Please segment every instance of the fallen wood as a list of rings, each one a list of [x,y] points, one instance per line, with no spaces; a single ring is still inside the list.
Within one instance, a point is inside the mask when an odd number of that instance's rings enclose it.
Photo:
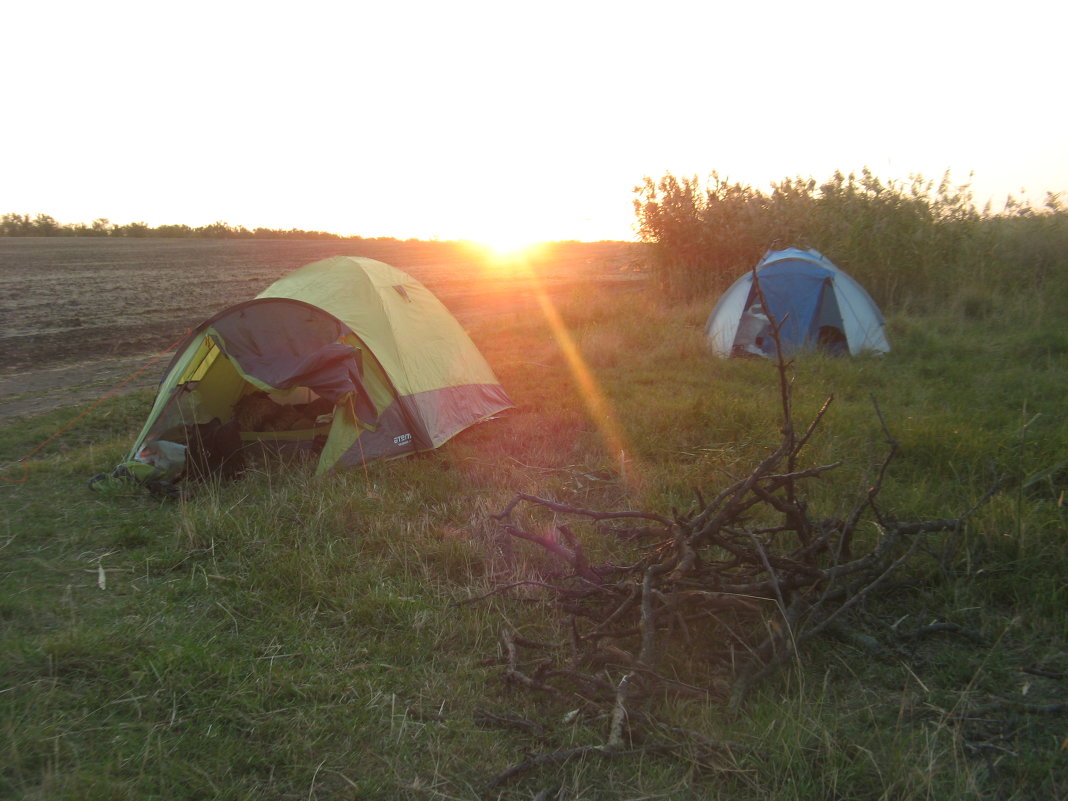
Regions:
[[[793,420],[789,365],[779,356],[778,369],[783,418],[781,443],[746,475],[715,493],[709,502],[699,489],[689,512],[668,515],[641,510],[605,511],[581,507],[526,493],[517,493],[494,518],[502,533],[542,548],[559,568],[547,583],[547,612],[570,621],[569,647],[538,656],[536,673],[522,670],[527,658],[513,637],[505,641],[507,679],[532,689],[572,694],[601,706],[610,721],[602,752],[622,749],[624,726],[642,717],[640,707],[657,693],[705,694],[740,712],[754,687],[800,656],[817,637],[834,636],[882,657],[890,652],[853,622],[854,613],[890,584],[893,577],[920,556],[934,555],[926,541],[937,534],[959,532],[969,516],[992,496],[995,488],[959,517],[903,522],[882,511],[877,500],[898,447],[873,397],[888,449],[874,469],[875,478],[846,517],[817,517],[804,495],[804,482],[819,481],[842,463],[803,465],[802,452],[831,408],[829,397],[798,437]],[[625,566],[591,564],[578,526],[586,537],[606,537],[608,522],[641,521],[647,537],[630,543],[636,553]],[[551,752],[514,768],[519,771],[592,752],[587,748]],[[551,516],[557,537],[534,532],[523,520]],[[695,658],[695,653],[718,641],[730,649],[729,658]],[[701,682],[676,671],[701,663],[708,671]],[[961,629],[943,625],[916,632],[916,638],[944,631],[965,634]],[[615,667],[614,685],[605,674]]]

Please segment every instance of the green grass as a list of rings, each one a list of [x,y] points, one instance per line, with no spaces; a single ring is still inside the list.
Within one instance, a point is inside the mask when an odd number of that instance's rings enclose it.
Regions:
[[[1064,703],[1068,668],[1068,571],[1064,501],[1068,432],[1063,421],[1068,346],[1053,298],[990,298],[995,314],[973,293],[928,316],[890,316],[891,354],[881,358],[799,360],[796,366],[796,414],[802,426],[832,393],[835,399],[807,458],[843,465],[807,489],[820,517],[844,513],[860,498],[886,448],[873,395],[901,449],[880,496],[883,511],[905,520],[955,516],[971,506],[998,475],[1012,482],[956,536],[931,543],[944,559],[922,561],[897,588],[869,601],[860,613],[873,632],[909,631],[937,619],[958,624],[980,639],[942,632],[879,659],[847,642],[826,639],[760,687],[742,716],[728,716],[722,703],[664,697],[648,709],[673,728],[651,733],[662,740],[732,742],[733,750],[577,760],[532,771],[483,795],[489,781],[531,753],[605,742],[608,722],[591,710],[503,684],[497,632],[506,624],[534,640],[566,641],[567,621],[546,616],[537,588],[492,592],[516,580],[544,577],[552,562],[525,543],[503,544],[490,516],[520,490],[594,508],[685,509],[698,486],[709,497],[778,444],[778,386],[773,364],[710,358],[700,339],[709,304],[661,305],[644,293],[577,293],[558,312],[593,381],[574,378],[560,336],[538,317],[487,322],[472,332],[518,407],[428,456],[314,477],[307,465],[266,467],[233,484],[204,489],[187,502],[159,501],[140,491],[92,494],[85,480],[120,460],[149,407],[144,393],[110,400],[47,445],[31,463],[25,482],[0,485],[0,797],[24,799],[499,798],[569,798],[852,799],[1055,798],[1068,791],[1065,715],[1028,713],[1022,705]],[[4,459],[18,458],[68,423],[77,410],[61,410],[0,429]],[[576,527],[592,554],[622,558],[629,547]],[[698,643],[677,663],[695,680],[715,681]],[[538,732],[486,722],[491,715],[536,721]],[[596,385],[603,401],[591,403],[580,388]]]

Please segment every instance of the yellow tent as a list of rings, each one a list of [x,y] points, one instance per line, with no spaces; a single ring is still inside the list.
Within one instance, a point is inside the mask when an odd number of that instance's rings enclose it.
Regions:
[[[254,299],[228,308],[198,326],[179,347],[162,380],[154,406],[128,457],[133,461],[147,443],[158,440],[187,444],[191,427],[217,421],[236,424],[242,440],[281,441],[321,449],[317,471],[434,449],[467,427],[513,406],[487,363],[455,318],[425,286],[403,271],[369,258],[334,257],[306,265],[275,282]]]

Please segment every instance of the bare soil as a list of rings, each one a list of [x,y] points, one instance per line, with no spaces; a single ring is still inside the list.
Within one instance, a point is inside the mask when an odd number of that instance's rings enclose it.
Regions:
[[[481,253],[457,243],[386,240],[208,240],[54,237],[50,238],[0,238],[0,421],[91,401],[108,394],[155,386],[169,359],[169,351],[188,330],[227,306],[255,297],[273,281],[303,264],[334,255],[369,256],[403,269],[425,283],[466,326],[484,317],[534,305],[536,286],[553,295],[564,294],[577,284],[598,281],[608,286],[632,286],[639,246],[623,243],[565,243],[549,246],[529,263],[532,269],[513,270],[489,264]]]

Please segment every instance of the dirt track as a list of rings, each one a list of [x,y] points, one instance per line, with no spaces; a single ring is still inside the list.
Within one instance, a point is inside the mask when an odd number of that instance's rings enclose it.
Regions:
[[[342,241],[109,239],[87,238],[0,238],[0,421],[94,400],[108,393],[155,386],[169,357],[162,354],[189,328],[229,305],[253,297],[282,275],[306,263],[332,255],[360,255],[380,259],[411,273],[425,283],[466,326],[482,317],[534,303],[533,281],[480,264],[477,254],[452,243],[382,240]],[[552,294],[591,280],[613,282],[626,275],[635,258],[634,246],[618,243],[571,243],[559,245],[534,264],[538,283]]]

